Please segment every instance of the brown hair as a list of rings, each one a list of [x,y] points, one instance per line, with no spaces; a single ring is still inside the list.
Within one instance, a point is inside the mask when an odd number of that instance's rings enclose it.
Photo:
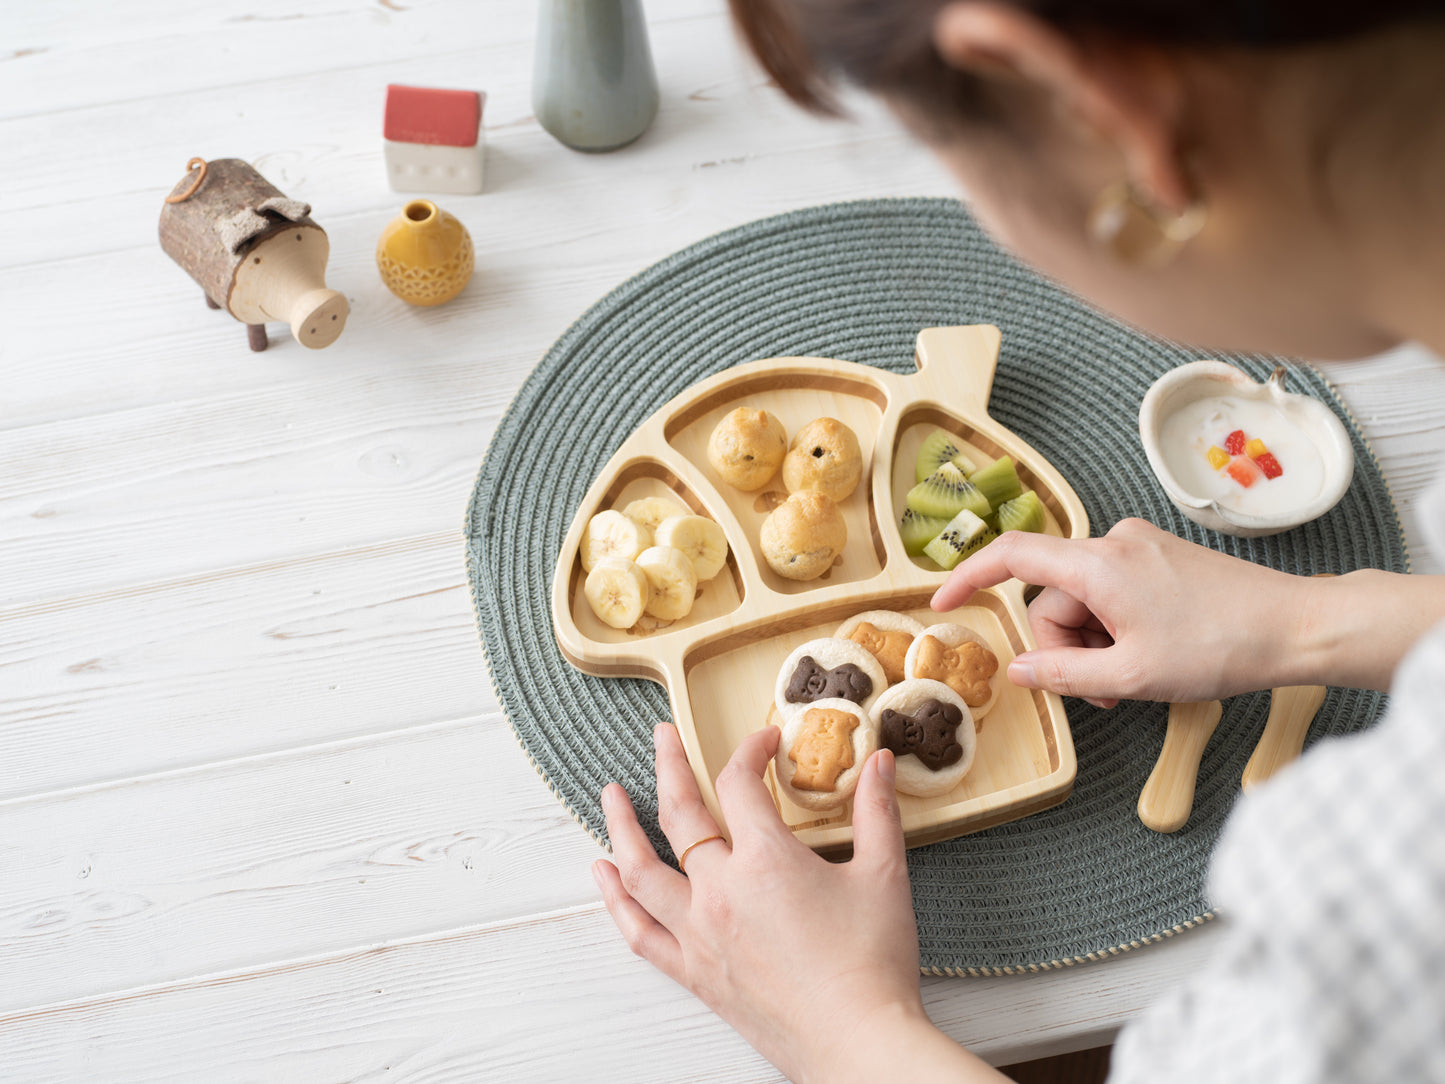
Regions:
[[[888,96],[913,109],[923,119],[942,124],[951,118],[993,120],[1002,105],[982,81],[945,64],[932,44],[933,22],[948,0],[729,0],[734,20],[758,61],[789,98],[816,113],[839,114],[832,84],[841,79]],[[1445,0],[1357,0],[1352,4],[1328,0],[1010,0],[1016,5],[1070,33],[1094,32],[1132,40],[1179,46],[1285,47],[1353,35],[1411,19],[1445,18]]]

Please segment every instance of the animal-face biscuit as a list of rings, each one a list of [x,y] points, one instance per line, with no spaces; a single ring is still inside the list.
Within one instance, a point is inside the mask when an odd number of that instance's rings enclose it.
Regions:
[[[916,796],[932,796],[950,793],[973,766],[977,740],[970,710],[960,696],[942,682],[923,679],[909,679],[886,690],[870,710],[870,720],[880,728],[880,743],[893,749],[896,759],[896,788],[899,792]]]
[[[891,708],[882,710],[880,743],[899,756],[913,754],[930,770],[937,771],[959,761],[963,754],[962,746],[957,739],[957,731],[964,719],[963,713],[956,705],[928,699],[909,715]]]
[[[928,627],[916,638],[905,659],[905,674],[907,678],[941,681],[957,693],[969,707],[977,723],[992,707],[998,696],[996,677],[999,667],[998,658],[978,633],[959,624],[939,624]]]
[[[869,652],[851,640],[829,637],[809,641],[799,646],[787,657],[779,671],[775,686],[775,705],[780,716],[786,718],[817,701],[824,699],[843,699],[859,704],[865,712],[888,684],[883,668]]]
[[[785,720],[774,763],[776,777],[781,791],[798,806],[815,811],[835,809],[846,803],[854,794],[864,763],[877,748],[877,729],[865,711],[852,701],[834,698],[812,703]]]
[[[905,678],[904,664],[907,652],[916,637],[924,631],[922,623],[906,615],[891,611],[878,610],[861,613],[845,621],[833,635],[850,639],[864,647],[879,661],[890,684],[899,682]]]

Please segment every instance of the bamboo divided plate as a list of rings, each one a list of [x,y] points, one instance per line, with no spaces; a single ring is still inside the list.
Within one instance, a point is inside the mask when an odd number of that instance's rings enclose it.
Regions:
[[[1077,762],[1061,698],[1009,684],[1004,673],[1011,658],[1035,645],[1027,624],[1023,584],[1016,580],[977,593],[966,605],[948,614],[933,614],[927,603],[948,574],[905,552],[897,529],[921,441],[934,427],[946,430],[979,462],[1010,454],[1024,483],[1043,499],[1050,534],[1087,537],[1087,514],[1072,488],[1041,455],[986,414],[1001,338],[996,326],[924,329],[917,337],[917,372],[905,375],[843,361],[803,357],[770,358],[736,366],[702,381],[664,405],[622,444],[584,495],[561,548],[551,592],[552,619],[560,650],[577,669],[596,676],[644,677],[663,684],[704,802],[726,831],[713,783],[742,737],[777,719],[773,702],[776,673],[794,647],[812,638],[831,635],[844,620],[864,610],[888,609],[911,614],[926,624],[957,620],[982,634],[999,659],[999,701],[981,720],[974,765],[954,792],[929,799],[899,795],[906,841],[912,847],[972,832],[1057,805],[1071,793]],[[762,559],[757,542],[762,521],[785,496],[779,477],[757,494],[740,492],[717,479],[705,456],[710,434],[722,416],[741,405],[770,410],[791,435],[815,417],[835,417],[857,433],[866,469],[857,490],[841,503],[849,542],[833,567],[818,580],[797,583],[777,576]],[[723,527],[731,549],[724,571],[703,585],[688,616],[652,631],[612,629],[597,619],[585,599],[578,545],[591,516],[648,495],[673,494]],[[782,815],[800,840],[823,853],[851,848],[850,806],[825,815],[803,809],[780,795],[769,768],[769,782]]]

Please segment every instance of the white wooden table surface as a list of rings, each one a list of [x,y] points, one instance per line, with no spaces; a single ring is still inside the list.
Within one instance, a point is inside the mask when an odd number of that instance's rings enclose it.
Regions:
[[[813,120],[781,101],[741,56],[717,0],[651,0],[650,24],[664,102],[655,126],[634,147],[606,156],[581,156],[558,145],[530,116],[533,4],[457,0],[250,0],[246,3],[6,3],[0,13],[0,913],[0,1076],[8,1080],[777,1080],[779,1075],[693,999],[629,954],[601,907],[588,867],[599,851],[551,796],[518,749],[489,689],[468,600],[460,525],[474,475],[500,414],[529,370],[577,314],[623,279],[690,241],[764,215],[840,198],[951,193],[949,178],[873,107],[854,125]],[[247,158],[288,195],[311,202],[333,245],[329,280],[353,305],[347,332],[327,351],[304,351],[276,324],[267,353],[248,352],[243,326],[211,310],[155,240],[160,203],[192,155]],[[405,200],[385,185],[379,121],[387,82],[486,89],[487,192],[438,200],[464,220],[478,244],[477,277],[458,299],[436,310],[411,309],[384,291],[372,260],[376,236]],[[1096,1044],[1210,951],[1208,929],[1107,962],[1032,977],[926,981],[928,1007],[948,1032],[998,1063]],[[1424,570],[1412,508],[1441,452],[1445,380],[1430,357],[1408,350],[1369,369],[1331,368],[1380,456]]]

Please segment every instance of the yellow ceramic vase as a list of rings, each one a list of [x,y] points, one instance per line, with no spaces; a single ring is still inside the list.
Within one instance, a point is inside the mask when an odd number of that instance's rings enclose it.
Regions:
[[[387,225],[380,237],[376,253],[377,264],[385,285],[401,299],[413,305],[430,306],[441,304],[456,296],[472,276],[474,265],[474,247],[468,231],[456,217],[427,200],[414,200],[407,203],[399,216]]]

